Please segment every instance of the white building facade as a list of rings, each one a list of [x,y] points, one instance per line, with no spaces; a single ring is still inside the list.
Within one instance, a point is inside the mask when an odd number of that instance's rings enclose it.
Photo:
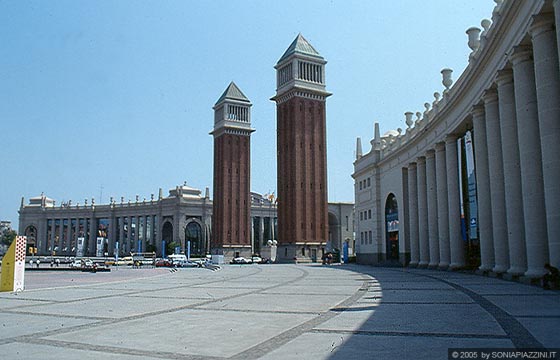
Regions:
[[[435,100],[426,104],[424,113],[405,112],[407,129],[387,132],[382,136],[376,123],[370,151],[363,155],[361,141],[357,140],[356,159],[354,165],[357,262],[371,264],[391,262],[401,265],[450,269],[475,267],[484,272],[538,278],[544,274],[544,263],[560,266],[560,97],[559,28],[555,25],[560,16],[560,1],[512,1],[498,1],[490,20],[481,20],[482,29],[471,28],[467,30],[471,51],[468,66],[453,85],[450,69],[442,69],[444,92],[434,94]]]

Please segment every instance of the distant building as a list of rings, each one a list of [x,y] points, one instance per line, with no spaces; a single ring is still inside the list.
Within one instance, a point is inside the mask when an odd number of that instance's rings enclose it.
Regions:
[[[180,252],[185,252],[189,241],[191,245],[191,255],[203,255],[211,252],[212,227],[212,212],[213,204],[208,195],[208,190],[203,196],[200,190],[183,185],[170,190],[168,197],[163,197],[161,191],[157,198],[129,201],[116,202],[112,199],[109,204],[97,204],[92,200],[86,204],[70,203],[58,204],[53,200],[43,195],[30,199],[29,204],[20,206],[19,226],[21,233],[28,236],[28,246],[38,246],[38,255],[89,256],[103,256],[106,251],[110,257],[117,253],[121,256],[127,255],[131,252],[155,251],[158,256],[162,256],[166,244],[175,243]],[[277,240],[277,208],[275,203],[267,196],[252,192],[250,196],[250,215],[249,244],[251,252],[256,254],[265,253],[268,240]],[[328,206],[331,211],[329,218],[331,224],[330,247],[341,249],[346,240],[352,249],[353,204],[335,203]]]

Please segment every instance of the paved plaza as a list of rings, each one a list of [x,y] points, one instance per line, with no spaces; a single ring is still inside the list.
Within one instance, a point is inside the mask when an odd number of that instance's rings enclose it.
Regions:
[[[531,286],[470,274],[415,269],[379,268],[355,265],[332,266],[306,265],[225,265],[221,270],[187,269],[172,272],[167,269],[117,269],[110,273],[54,272],[26,272],[26,292],[0,294],[0,355],[7,359],[349,359],[448,359],[448,348],[476,347],[493,348],[560,348],[560,293]]]

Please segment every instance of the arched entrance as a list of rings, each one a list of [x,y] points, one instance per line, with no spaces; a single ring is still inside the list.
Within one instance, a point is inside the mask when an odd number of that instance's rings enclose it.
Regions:
[[[191,252],[191,256],[204,256],[205,253],[202,228],[201,225],[194,221],[190,221],[185,228],[185,242],[190,241]],[[187,246],[187,243],[184,244]]]
[[[395,195],[391,193],[388,195],[385,206],[385,213],[386,235],[386,254],[387,260],[399,260],[399,231],[398,208],[398,204]]]
[[[171,255],[175,246],[173,236],[173,226],[171,222],[168,221],[163,224],[162,231],[162,256],[164,256]]]

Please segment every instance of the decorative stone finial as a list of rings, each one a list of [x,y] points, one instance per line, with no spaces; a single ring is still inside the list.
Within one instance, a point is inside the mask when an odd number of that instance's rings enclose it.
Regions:
[[[449,68],[445,68],[441,70],[442,78],[442,83],[446,89],[446,90],[450,90],[449,89],[453,83],[453,81],[451,77],[453,70]]]
[[[415,114],[417,118],[416,121],[417,122],[418,120],[419,122],[422,116],[422,113],[420,112],[416,112],[416,114]],[[428,105],[430,104],[428,103],[427,103]]]
[[[88,203],[88,201],[87,197],[85,200],[84,198],[84,203],[86,207]]]
[[[405,117],[405,122],[408,128],[411,128],[413,121],[412,119],[413,113],[409,111],[404,113]]]
[[[381,150],[382,146],[382,140],[380,135],[379,124],[380,123],[375,122],[374,125],[374,136],[373,145],[374,150]]]
[[[476,27],[471,27],[465,31],[468,36],[468,45],[469,47],[473,52],[477,50],[480,44],[480,35],[481,29],[480,29]]]
[[[121,198],[120,203],[123,204],[124,202],[124,198],[122,195]]]
[[[357,137],[356,144],[356,160],[360,159],[363,155],[362,150],[361,138],[359,137]]]
[[[434,105],[439,101],[441,96],[439,92],[434,92],[434,94],[433,95],[435,100],[434,101],[432,105],[432,106],[436,106]]]
[[[152,192],[151,196],[151,200],[153,203],[154,199],[154,195]]]
[[[139,194],[135,195],[135,202],[138,203],[139,201],[139,195],[137,195]]]
[[[481,25],[483,29],[484,29],[482,34],[483,34],[487,33],[492,23],[491,20],[487,19],[483,19],[481,22]]]
[[[158,200],[161,200],[163,197],[163,193],[162,188],[159,188]]]
[[[94,197],[92,197],[91,202],[92,206],[96,205],[95,204],[95,200]]]

